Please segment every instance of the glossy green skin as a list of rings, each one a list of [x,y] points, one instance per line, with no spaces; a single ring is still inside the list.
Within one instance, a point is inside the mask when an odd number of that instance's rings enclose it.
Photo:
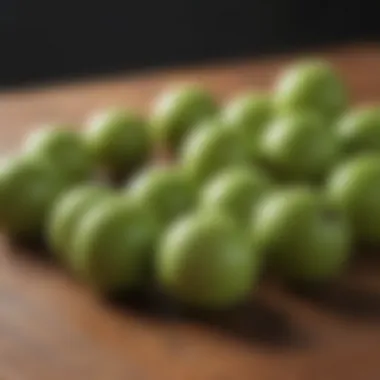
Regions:
[[[194,127],[204,120],[214,116],[218,112],[218,107],[212,96],[204,89],[197,85],[187,85],[176,87],[168,90],[159,96],[153,108],[151,124],[153,129],[152,133],[156,141],[165,148],[173,151],[177,151],[185,137]]]
[[[327,193],[331,200],[346,213],[353,227],[356,239],[362,242],[370,244],[376,244],[380,243],[380,154],[368,154],[361,156],[355,157],[335,168],[327,182]]]
[[[337,135],[342,145],[344,152],[348,155],[359,153],[372,152],[376,152],[380,153],[380,107],[368,106],[356,109],[350,112],[340,120],[337,126]]]
[[[30,160],[26,157],[18,157],[16,158],[11,158],[2,163],[0,170],[0,219],[2,227],[9,233],[16,237],[25,238],[34,238],[40,235],[45,224],[47,215],[54,201],[67,189],[69,184],[67,178],[57,171],[55,166],[49,165],[44,161]]]
[[[254,214],[252,226],[252,237],[257,247],[261,250],[276,273],[285,278],[292,281],[313,282],[324,282],[337,278],[345,268],[349,259],[352,240],[350,228],[344,216],[325,202],[320,195],[307,188],[290,188],[273,193],[266,198]]]
[[[263,133],[260,144],[261,154],[266,165],[272,170],[274,175],[278,178],[286,180],[313,180],[322,176],[336,163],[340,156],[340,148],[338,140],[332,131],[324,126],[323,122],[317,117],[313,115],[300,113],[280,118],[272,122]]]
[[[260,269],[245,239],[243,239],[233,220],[224,215],[216,213],[204,213],[200,212],[182,219],[173,224],[163,237],[159,246],[156,262],[156,272],[157,280],[161,288],[168,294],[190,306],[208,309],[221,309],[230,307],[246,299],[256,283]]]
[[[94,169],[94,163],[89,152],[82,135],[61,126],[51,126],[31,133],[28,137],[25,144],[25,150],[29,157],[35,157],[40,160],[46,160],[57,168],[61,173],[66,175],[73,183],[88,179],[91,175]]]
[[[201,192],[200,197],[200,201],[201,207],[221,210],[232,217],[241,225],[245,227],[249,224],[252,212],[262,198],[272,187],[272,182],[266,174],[257,168],[237,167],[239,168],[230,168],[223,171],[218,174],[208,182]]]
[[[273,116],[273,107],[272,100],[266,94],[252,93],[248,93],[239,96],[231,100],[227,105],[223,113],[223,117],[229,127],[239,130],[243,134],[243,138],[252,159],[256,159],[260,157],[258,146],[260,136],[266,126]]]
[[[244,165],[249,163],[249,155],[242,142],[241,136],[237,131],[226,128],[221,123],[219,128],[215,126],[214,128],[199,128],[191,133],[183,145],[180,155],[181,164],[185,167],[193,181],[198,184],[202,184],[219,171],[228,167]]]
[[[86,136],[89,148],[95,160],[107,169],[113,174],[118,175],[129,174],[147,162],[152,150],[152,144],[147,123],[139,116],[128,110],[116,109],[108,109],[93,116],[88,123],[88,127]]]
[[[163,229],[172,221],[184,213],[188,211],[195,205],[196,199],[196,189],[183,168],[176,166],[152,166],[139,173],[132,180],[127,188],[128,194],[136,198],[143,204],[154,212]]]
[[[81,219],[85,214],[88,211],[104,200],[108,199],[111,195],[111,191],[104,187],[89,184],[75,187],[64,193],[59,197],[53,206],[48,218],[47,227],[47,238],[49,246],[52,250],[63,263],[71,263],[70,257],[73,253],[72,244],[73,236]]]
[[[321,61],[306,61],[291,66],[283,72],[278,81],[276,88],[275,102],[279,112],[295,112],[304,111],[316,113],[326,117],[327,120],[334,120],[342,114],[346,108],[347,104],[347,96],[346,89],[342,81],[327,62]]]
[[[77,276],[88,283],[96,290],[100,292],[111,293],[117,291],[135,289],[146,283],[151,266],[157,234],[157,226],[156,222],[148,210],[142,205],[128,197],[122,196],[102,203],[84,215],[79,224],[76,232],[73,237],[73,256],[76,260],[72,262],[72,269]]]

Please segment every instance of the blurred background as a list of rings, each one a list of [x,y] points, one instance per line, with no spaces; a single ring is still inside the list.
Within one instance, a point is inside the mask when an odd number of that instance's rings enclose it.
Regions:
[[[111,74],[165,66],[206,62],[215,60],[257,56],[355,41],[380,41],[380,1],[347,2],[343,1],[271,0],[147,0],[104,1],[0,0],[0,87],[5,88],[78,78],[101,74]]]

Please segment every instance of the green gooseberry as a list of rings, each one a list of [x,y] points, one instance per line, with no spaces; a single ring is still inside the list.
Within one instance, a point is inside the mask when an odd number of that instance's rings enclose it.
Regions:
[[[159,285],[165,293],[192,307],[207,309],[223,309],[231,307],[247,299],[255,287],[259,276],[260,269],[251,250],[247,240],[242,235],[234,221],[223,213],[197,212],[181,219],[172,224],[162,238],[159,246],[155,263],[156,276]]]
[[[89,184],[79,185],[63,193],[54,204],[48,218],[46,226],[46,233],[49,246],[61,262],[66,263],[70,263],[70,257],[73,253],[72,246],[73,236],[81,219],[85,214],[100,203],[109,198],[112,193],[110,189],[99,185]]]
[[[351,254],[352,234],[348,221],[343,213],[337,208],[325,200],[323,196],[310,188],[299,186],[279,190],[267,196],[253,214],[251,236],[255,244],[262,253],[272,269],[281,276],[291,281],[299,281],[309,283],[323,283],[335,279],[345,270]]]
[[[163,228],[184,213],[188,211],[195,205],[196,199],[196,189],[183,167],[176,165],[170,166],[156,165],[147,168],[136,175],[128,184],[127,189],[127,193],[132,196],[137,198],[146,207],[151,209],[156,215],[157,219]]]
[[[25,151],[30,159],[36,158],[39,160],[45,160],[56,167],[62,174],[66,175],[74,183],[80,181],[87,180],[93,173],[95,166],[82,135],[61,125],[52,125],[37,130],[31,133],[27,138],[25,145]]]
[[[143,118],[131,111],[120,109],[107,109],[92,116],[88,122],[86,134],[87,142],[91,153],[96,161],[113,175],[118,176],[129,174],[147,163],[152,152],[152,143],[148,128],[148,124]]]
[[[262,197],[268,193],[273,185],[271,179],[260,169],[256,167],[237,167],[233,168],[228,168],[220,172],[207,183],[201,192],[200,199],[201,208],[215,208],[220,210],[233,217],[240,224],[244,226],[249,225],[250,220],[253,210],[260,201]]]
[[[211,117],[214,117],[218,110],[218,107],[212,95],[199,85],[195,84],[188,84],[184,85],[179,85],[166,89],[163,93],[159,95],[153,107],[151,121],[152,131],[155,141],[165,148],[173,152],[178,150],[187,134],[196,126],[201,122]]]
[[[355,237],[357,241],[373,245],[380,243],[380,199],[379,195],[380,189],[380,154],[374,153],[368,153],[350,158],[334,168],[327,180],[326,191],[332,203],[338,206],[347,216],[352,226]]]
[[[158,229],[156,220],[148,209],[130,197],[124,195],[101,203],[85,214],[77,226],[73,239],[73,253],[72,270],[79,278],[88,283],[97,291],[108,294],[115,292],[137,289],[145,284],[148,280],[152,263],[155,244]]]
[[[200,185],[204,183],[219,171],[228,167],[250,164],[249,155],[242,141],[243,140],[238,131],[226,128],[224,124],[220,122],[218,127],[215,123],[212,128],[207,128],[201,127],[193,131],[188,137],[184,143],[180,153],[180,162],[188,171],[190,177],[195,183]]]
[[[336,120],[347,107],[347,91],[343,82],[330,64],[323,60],[310,59],[293,64],[282,72],[276,84],[275,103],[278,111],[288,113],[303,111],[315,113],[331,121]]]
[[[277,118],[277,119],[270,123],[262,135],[260,143],[261,154],[265,164],[272,172],[275,177],[287,181],[313,181],[322,178],[326,173],[340,158],[340,143],[332,130],[324,126],[323,120],[313,114],[303,113],[298,113]]]
[[[338,122],[336,130],[344,152],[347,155],[359,154],[369,152],[376,152],[380,153],[380,107],[370,106],[364,106],[349,112]]]
[[[266,126],[273,116],[273,108],[272,99],[266,94],[253,92],[249,92],[238,96],[228,102],[222,116],[226,122],[226,125],[232,128],[239,130],[243,135],[244,143],[253,160],[259,159],[260,153],[258,146],[260,136]]]
[[[27,238],[35,238],[40,236],[48,214],[52,205],[59,196],[63,192],[69,187],[67,177],[58,171],[51,165],[44,160],[31,160],[25,156],[20,157],[13,157],[5,160],[0,167],[0,222],[2,226],[7,232],[16,237]]]

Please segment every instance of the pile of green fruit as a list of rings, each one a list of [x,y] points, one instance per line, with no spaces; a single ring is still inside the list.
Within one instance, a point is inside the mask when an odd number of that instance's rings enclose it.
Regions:
[[[31,238],[41,235],[58,261],[76,276],[101,293],[129,291],[154,283],[167,295],[193,307],[208,308],[227,308],[245,300],[257,287],[264,271],[270,271],[284,280],[305,283],[325,283],[336,279],[347,267],[353,248],[358,244],[380,245],[380,107],[370,106],[350,109],[345,85],[331,66],[324,61],[308,61],[294,64],[282,72],[272,93],[249,92],[234,98],[222,107],[205,89],[197,85],[179,86],[166,91],[155,103],[149,118],[145,119],[131,110],[111,109],[91,117],[81,134],[66,126],[56,125],[43,128],[28,137],[22,154],[4,160],[0,172],[0,220],[3,230],[13,236]],[[122,187],[107,186],[98,174],[125,179]],[[170,152],[173,158],[170,163],[160,163],[154,155],[162,150]]]

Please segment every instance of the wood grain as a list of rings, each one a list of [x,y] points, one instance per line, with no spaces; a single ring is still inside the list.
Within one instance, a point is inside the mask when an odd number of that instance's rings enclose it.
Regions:
[[[144,295],[148,302],[132,300],[108,304],[94,297],[86,288],[69,278],[40,254],[11,246],[3,237],[0,247],[0,380],[112,379],[117,380],[227,380],[231,379],[290,380],[375,380],[380,378],[380,262],[375,255],[359,260],[346,278],[324,293],[304,295],[272,281],[263,285],[250,304],[222,315],[189,316],[157,299],[154,295]],[[245,88],[269,89],[282,64],[298,57],[293,56],[196,68],[145,74],[140,76],[100,80],[89,83],[71,84],[0,94],[0,147],[4,153],[17,150],[24,135],[39,123],[57,121],[79,126],[87,115],[98,108],[113,105],[131,106],[146,112],[153,97],[171,82],[201,81],[222,100]],[[318,53],[332,60],[349,84],[353,103],[378,101],[380,97],[380,46],[367,45],[344,47]]]

